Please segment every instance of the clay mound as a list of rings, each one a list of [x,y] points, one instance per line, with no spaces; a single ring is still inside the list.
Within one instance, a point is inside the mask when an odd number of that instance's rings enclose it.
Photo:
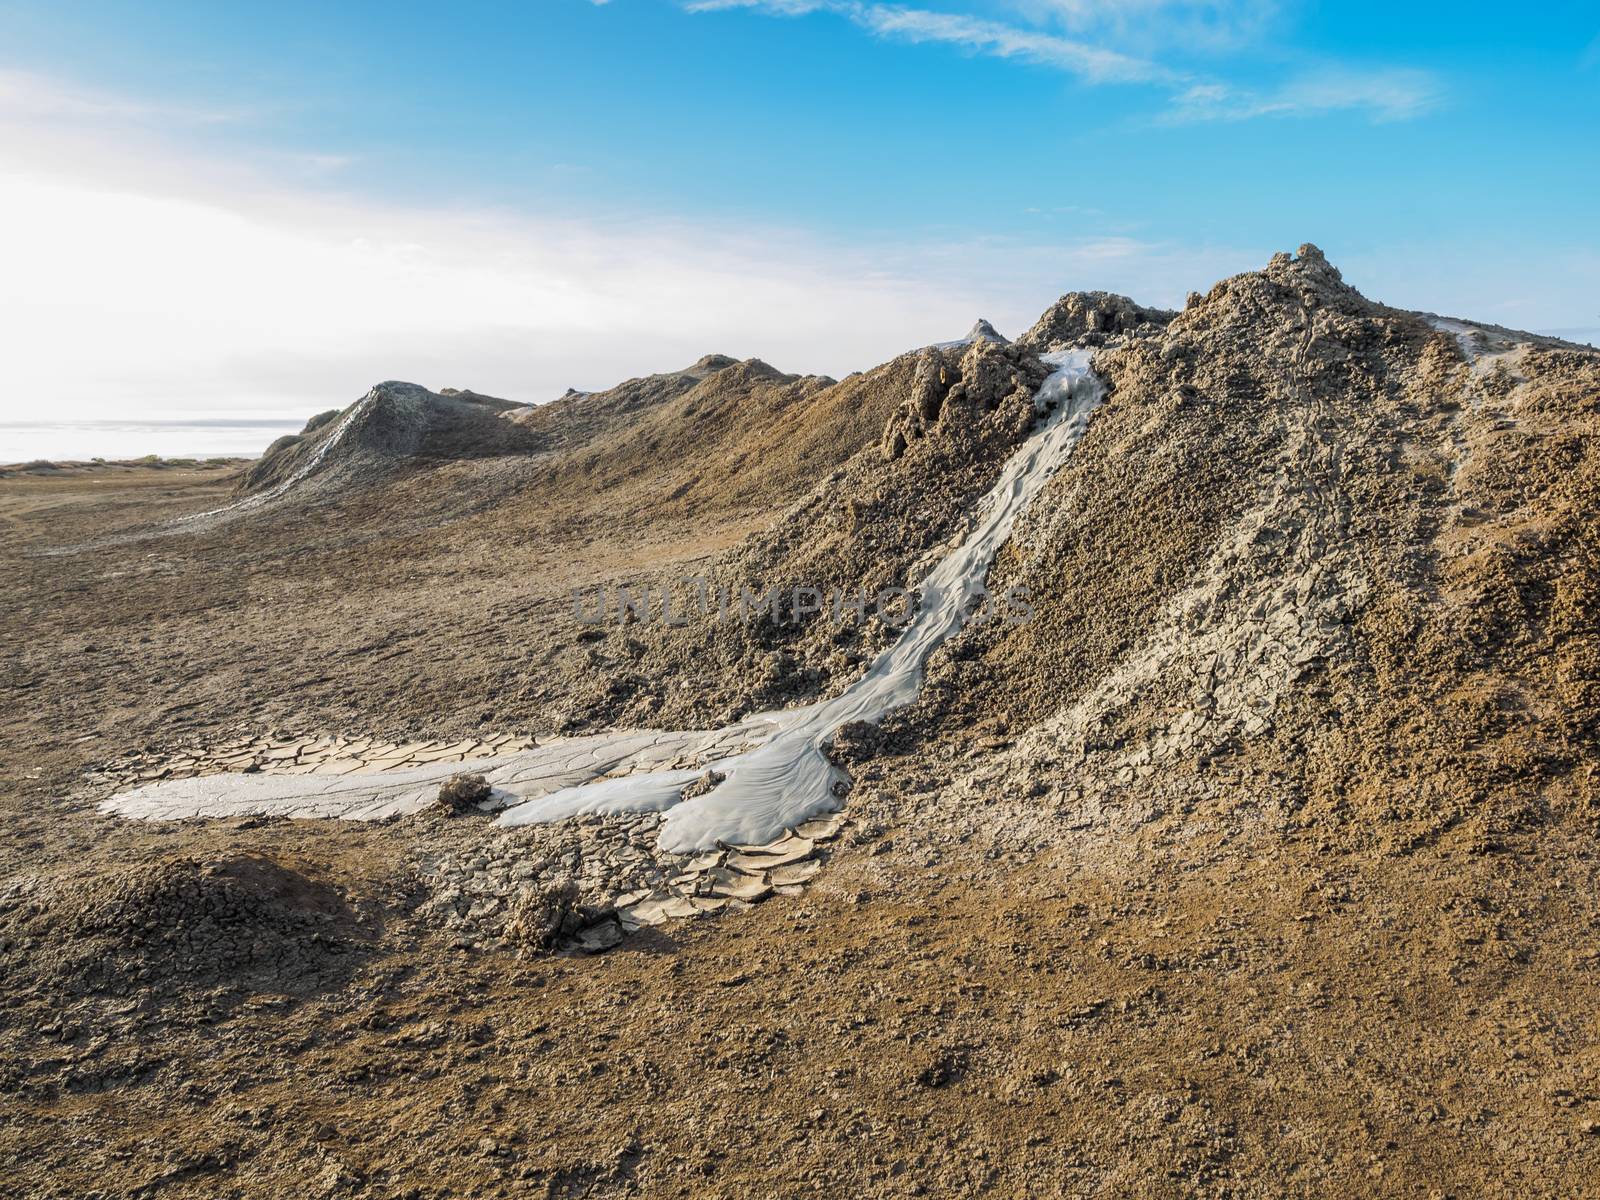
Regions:
[[[726,355],[708,354],[684,369],[631,379],[603,391],[587,392],[571,389],[551,404],[518,408],[505,414],[505,420],[537,434],[544,445],[552,449],[577,449],[621,430],[642,414],[671,402],[718,373],[739,365],[739,361]]]
[[[1600,686],[1592,623],[1579,615],[1600,605],[1600,543],[1592,520],[1600,471],[1600,355],[1522,338],[1471,338],[1364,298],[1312,245],[1193,296],[1183,313],[1154,329],[1140,322],[1094,359],[1112,391],[1079,451],[1020,522],[988,585],[1028,587],[1036,615],[1021,626],[973,628],[931,671],[925,702],[941,727],[970,730],[1001,722],[1025,733],[1000,764],[972,780],[973,794],[1022,797],[985,816],[997,837],[1021,841],[1092,821],[1118,837],[1153,813],[1192,813],[1220,822],[1231,804],[1261,803],[1272,820],[1315,831],[1320,845],[1401,852],[1448,836],[1475,853],[1567,812],[1589,821],[1600,811],[1594,718]]]
[[[470,389],[460,389],[448,387],[440,389],[440,395],[496,408],[502,411],[513,410],[521,406],[516,402],[476,392]]]
[[[1600,552],[1592,520],[1600,471],[1600,354],[1511,337],[1470,339],[1361,296],[1313,245],[1218,284],[1174,316],[1099,293],[1065,296],[1016,347],[983,342],[915,353],[810,397],[788,440],[880,429],[774,523],[701,571],[715,586],[854,588],[915,584],[931,559],[965,528],[973,504],[1034,418],[1029,400],[1044,368],[1028,345],[1090,344],[1111,391],[1078,451],[1020,521],[987,580],[991,595],[1026,587],[1032,619],[971,627],[933,658],[921,704],[891,721],[969,741],[974,731],[1003,730],[1016,744],[974,788],[988,835],[1021,843],[1110,812],[1204,811],[1241,787],[1298,809],[1330,844],[1406,846],[1457,829],[1486,846],[1542,811],[1600,813],[1593,714],[1600,709],[1595,639],[1580,614],[1600,608]],[[578,725],[703,724],[836,693],[859,675],[887,635],[873,621],[719,621],[689,612],[686,629],[641,624],[588,644],[586,670],[560,692]]]
[[[979,341],[987,341],[1002,344],[1009,344],[1009,340],[999,333],[987,319],[979,318],[963,340],[968,344]]]
[[[280,513],[280,502],[340,505],[351,523],[378,520],[393,533],[396,513],[409,514],[414,530],[487,513],[516,527],[519,536],[544,539],[552,512],[563,511],[562,536],[585,524],[628,524],[677,515],[749,522],[763,511],[780,511],[881,434],[882,422],[903,397],[914,367],[909,356],[840,385],[825,376],[787,374],[763,361],[708,354],[682,370],[630,380],[600,393],[570,393],[547,405],[530,407],[467,392],[433,393],[411,384],[384,383],[343,413],[319,415],[301,434],[281,440],[246,473],[240,498],[224,508],[186,518],[172,529],[190,530],[269,509]]]
[[[896,394],[851,380],[841,385],[826,377],[787,374],[756,358],[740,361],[713,354],[683,371],[633,380],[606,391],[505,417],[536,430],[556,448],[532,472],[524,493],[542,509],[557,501],[605,514],[606,519],[653,520],[672,515],[701,516],[718,511],[748,519],[751,513],[789,506],[852,455],[876,439]],[[909,369],[894,366],[888,374],[909,376]]]
[[[376,385],[366,396],[339,414],[323,413],[312,419],[301,433],[280,438],[243,475],[238,489],[246,496],[280,492],[315,476],[324,481],[348,482],[390,461],[468,459],[535,453],[549,444],[518,424],[498,419],[503,414],[518,409],[515,403],[452,388],[438,394],[416,384],[392,381]]]
[[[649,447],[692,446],[677,497],[712,504],[732,494],[753,503],[788,500],[779,519],[698,572],[724,593],[783,591],[798,586],[853,591],[915,585],[928,561],[964,530],[974,505],[1038,417],[1033,398],[1050,369],[1034,355],[987,339],[915,352],[833,385],[795,381],[765,393],[772,405],[701,391],[661,414],[662,425],[639,430],[638,457],[596,456],[595,471],[650,470]],[[588,648],[589,667],[562,692],[572,729],[669,721],[702,726],[761,709],[791,705],[835,691],[856,677],[892,632],[881,622],[706,619],[691,612],[687,629],[670,629],[657,622],[631,627],[626,639],[606,637]],[[689,604],[679,575],[673,603]]]
[[[126,986],[204,981],[250,981],[277,986],[314,985],[341,974],[369,938],[336,888],[263,857],[240,856],[209,863],[185,857],[81,879],[28,881],[0,898],[0,956],[9,979],[31,974],[55,986],[95,992]]]
[[[1142,335],[1157,332],[1173,319],[1173,313],[1140,305],[1124,296],[1098,291],[1068,293],[1050,307],[1026,333],[1017,339],[1018,346],[1041,353],[1079,346],[1099,346],[1118,335],[1135,334]]]

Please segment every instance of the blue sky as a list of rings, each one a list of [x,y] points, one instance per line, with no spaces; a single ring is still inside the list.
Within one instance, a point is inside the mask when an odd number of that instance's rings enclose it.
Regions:
[[[24,333],[21,372],[71,410],[320,409],[395,375],[537,399],[721,351],[837,374],[957,333],[981,313],[1013,333],[1063,290],[1104,287],[1163,304],[1309,238],[1375,298],[1531,328],[1600,332],[1600,14],[1590,5],[1191,3],[1180,0],[927,0],[906,6],[849,0],[220,5],[0,3],[0,184],[10,197],[0,253],[19,267],[0,283],[0,318]]]

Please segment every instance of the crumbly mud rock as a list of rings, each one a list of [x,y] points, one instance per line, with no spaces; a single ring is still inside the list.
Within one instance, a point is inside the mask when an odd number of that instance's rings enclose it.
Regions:
[[[459,773],[451,776],[440,786],[438,798],[439,807],[454,816],[475,810],[477,806],[488,799],[492,790],[484,776],[477,773]]]

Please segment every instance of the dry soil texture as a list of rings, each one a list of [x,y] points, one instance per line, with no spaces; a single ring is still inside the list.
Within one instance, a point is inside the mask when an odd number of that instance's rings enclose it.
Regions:
[[[1600,695],[1600,354],[1496,331],[1477,338],[1365,301],[1309,246],[1163,314],[1102,294],[1066,297],[1023,339],[923,351],[838,383],[720,358],[528,415],[461,393],[372,404],[322,484],[218,517],[171,524],[271,490],[316,454],[338,422],[328,416],[253,475],[115,467],[0,478],[0,820],[0,1191],[25,1197],[1576,1196],[1600,1194],[1600,892],[1596,742]],[[269,819],[145,824],[98,815],[95,805],[128,779],[291,746],[415,754],[623,727],[698,728],[843,689],[892,633],[877,621],[579,625],[569,588],[679,580],[868,587],[909,582],[966,529],[972,508],[1030,424],[1042,350],[1088,344],[1111,392],[1079,449],[1019,524],[990,581],[1032,589],[1034,620],[972,628],[937,653],[920,703],[835,747],[854,779],[840,827],[783,893],[638,930],[601,955],[547,952],[603,916],[622,867],[649,879],[651,817],[502,831],[442,809],[382,824]]]

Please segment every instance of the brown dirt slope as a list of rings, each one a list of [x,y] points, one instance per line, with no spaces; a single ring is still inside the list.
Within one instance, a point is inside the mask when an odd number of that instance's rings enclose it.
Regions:
[[[1031,587],[1038,617],[1022,627],[977,630],[968,660],[939,683],[953,714],[1000,707],[1015,725],[1048,725],[1030,755],[1047,743],[1120,772],[1134,746],[1152,753],[1137,769],[1248,769],[1293,785],[1282,820],[1316,828],[1323,839],[1396,849],[1458,831],[1470,841],[1493,844],[1507,828],[1599,814],[1594,779],[1598,536],[1592,516],[1600,470],[1600,354],[1538,346],[1471,363],[1452,337],[1414,317],[1364,301],[1309,247],[1299,258],[1221,283],[1153,338],[1132,340],[1096,359],[1113,390],[1081,451],[1022,525],[996,577]]]
[[[71,472],[0,480],[0,620],[13,635],[0,652],[0,1190],[33,1197],[140,1196],[1591,1196],[1600,1173],[1600,872],[1595,865],[1600,354],[1501,333],[1469,343],[1354,293],[1311,246],[1162,313],[1092,293],[1064,298],[1021,344],[931,349],[835,384],[727,362],[538,448],[482,457],[400,455],[366,481],[154,539],[158,524],[222,504],[227,483],[206,472]],[[704,720],[846,687],[887,631],[824,621],[577,626],[568,589],[702,574],[716,582],[868,585],[908,580],[964,530],[972,506],[1027,427],[1040,350],[1090,343],[1111,391],[1083,443],[1018,526],[989,582],[1030,588],[1034,620],[969,628],[933,658],[923,701],[851,745],[846,832],[803,895],[638,934],[599,959],[520,956],[438,922],[438,862],[512,861],[544,888],[615,827],[599,822],[497,837],[478,820],[431,814],[381,826],[273,820],[134,825],[96,816],[89,769],[136,747],[167,756],[250,727],[405,738]]]

